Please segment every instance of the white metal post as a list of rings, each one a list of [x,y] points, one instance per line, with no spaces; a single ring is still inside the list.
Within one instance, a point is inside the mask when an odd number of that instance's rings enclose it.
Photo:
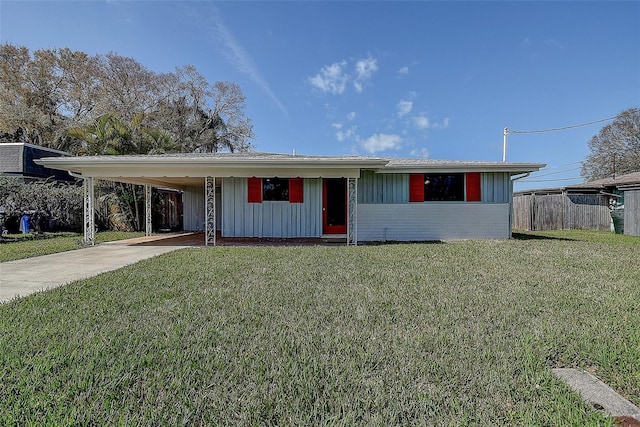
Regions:
[[[145,199],[145,221],[146,225],[145,230],[145,236],[151,236],[152,232],[152,189],[151,185],[144,185]]]
[[[85,177],[83,182],[84,198],[84,242],[92,246],[95,245],[95,231],[94,196],[94,182],[92,177]]]
[[[205,180],[205,245],[216,245],[216,213],[215,190],[215,177],[206,177]]]
[[[506,153],[507,141],[508,129],[506,126],[503,131],[503,157],[502,161],[505,162],[506,162]]]
[[[347,245],[357,245],[357,178],[347,178],[347,190],[348,194],[347,198],[348,202],[348,209],[347,216],[348,214],[347,229]]]

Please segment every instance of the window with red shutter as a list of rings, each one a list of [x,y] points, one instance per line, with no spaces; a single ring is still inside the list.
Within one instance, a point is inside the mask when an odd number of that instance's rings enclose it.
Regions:
[[[262,179],[260,178],[252,177],[247,179],[248,189],[248,203],[262,203]]]
[[[468,202],[481,202],[481,176],[480,172],[471,172],[466,174],[466,193]]]
[[[289,178],[289,203],[303,203],[304,193],[304,178]]]
[[[409,202],[424,202],[424,174],[409,174]]]

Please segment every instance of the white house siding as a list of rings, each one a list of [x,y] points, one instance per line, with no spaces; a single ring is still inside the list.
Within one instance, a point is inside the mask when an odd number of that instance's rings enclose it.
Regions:
[[[409,199],[409,174],[377,174],[371,171],[362,171],[358,183],[358,204],[368,203],[382,203],[386,204],[397,203],[407,203]]]
[[[189,186],[183,193],[183,229],[186,231],[203,231],[205,223],[204,190],[204,182],[202,186]],[[221,191],[220,187],[216,187],[216,192],[215,196],[216,202],[216,229],[220,231],[222,227],[221,204]]]
[[[427,202],[428,203],[396,204],[363,204],[358,206],[357,219],[357,227],[358,241],[417,241],[440,240],[473,239],[505,239],[510,237],[509,215],[510,211],[510,204],[447,202],[449,203]]]
[[[390,173],[375,173],[371,171],[362,171],[358,184],[358,204],[384,204],[409,203],[409,174],[405,173],[392,174]],[[491,173],[483,172],[481,176],[481,202],[486,203],[509,203],[512,194],[511,185],[510,174],[506,173]]]
[[[321,179],[304,178],[304,203],[275,202],[267,201],[260,203],[247,203],[247,178],[224,178],[222,182],[222,214],[223,218],[222,237],[266,237],[283,238],[306,237],[320,237],[322,233],[322,183]]]
[[[512,195],[511,176],[507,173],[491,173],[483,172],[481,176],[481,186],[482,202],[495,203],[509,203]]]
[[[191,186],[186,189],[183,194],[183,227],[185,231],[200,231],[204,230],[205,217],[204,206],[204,182],[202,186]]]
[[[625,208],[624,217],[624,234],[636,236],[640,236],[640,189],[624,190],[624,204]]]

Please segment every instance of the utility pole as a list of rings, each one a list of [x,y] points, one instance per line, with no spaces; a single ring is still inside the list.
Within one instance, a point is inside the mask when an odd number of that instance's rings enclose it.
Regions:
[[[506,162],[506,151],[507,141],[508,129],[506,126],[503,131],[503,157],[502,162]]]

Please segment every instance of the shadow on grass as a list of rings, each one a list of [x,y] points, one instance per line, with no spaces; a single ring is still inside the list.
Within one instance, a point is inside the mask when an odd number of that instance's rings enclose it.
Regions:
[[[545,240],[568,241],[575,241],[580,239],[565,238],[541,235],[538,235],[522,233],[512,232],[512,238],[516,240]]]
[[[366,241],[358,242],[358,246],[376,246],[389,245],[424,244],[430,245],[433,244],[444,244],[446,241],[438,240],[416,241],[404,241],[387,240],[383,241]]]

